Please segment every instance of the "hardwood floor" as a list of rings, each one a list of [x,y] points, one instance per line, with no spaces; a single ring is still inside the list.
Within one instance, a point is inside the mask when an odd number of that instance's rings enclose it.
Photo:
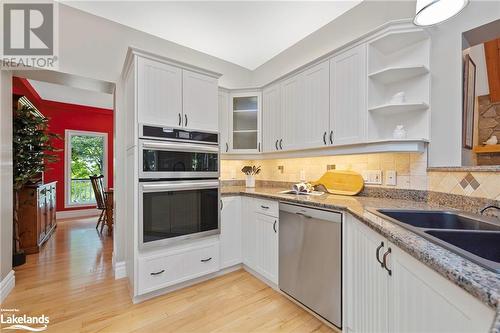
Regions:
[[[50,320],[47,332],[220,332],[335,332],[316,318],[245,271],[241,270],[135,305],[131,303],[126,279],[114,280],[111,263],[112,249],[112,239],[104,233],[100,236],[95,229],[96,218],[59,221],[56,232],[39,254],[28,255],[26,264],[16,269],[16,286],[1,308],[18,308],[20,313],[32,316],[45,314]]]

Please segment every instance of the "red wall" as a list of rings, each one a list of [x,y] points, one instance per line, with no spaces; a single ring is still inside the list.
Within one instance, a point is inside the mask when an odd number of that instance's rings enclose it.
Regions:
[[[41,99],[26,79],[13,78],[13,93],[16,95],[25,95],[49,120],[49,131],[61,135],[61,140],[57,140],[54,145],[57,148],[62,150],[56,154],[60,157],[58,162],[50,164],[48,169],[44,175],[45,182],[57,181],[57,211],[73,210],[78,209],[85,209],[90,207],[65,208],[64,163],[65,165],[65,130],[76,130],[107,133],[107,149],[108,154],[107,163],[107,187],[113,187],[113,172],[114,168],[113,163],[113,110],[92,107],[45,100]]]

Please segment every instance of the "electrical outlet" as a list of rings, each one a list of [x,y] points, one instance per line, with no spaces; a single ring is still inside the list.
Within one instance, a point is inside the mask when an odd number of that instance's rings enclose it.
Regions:
[[[336,165],[334,164],[328,164],[326,167],[327,171],[334,170],[336,169]]]
[[[281,174],[285,173],[284,172],[284,167],[285,166],[281,165],[277,167]]]
[[[365,184],[381,185],[382,183],[382,171],[380,170],[366,170],[362,172],[362,174]]]
[[[385,184],[389,186],[396,186],[397,184],[396,170],[387,170],[385,176]]]

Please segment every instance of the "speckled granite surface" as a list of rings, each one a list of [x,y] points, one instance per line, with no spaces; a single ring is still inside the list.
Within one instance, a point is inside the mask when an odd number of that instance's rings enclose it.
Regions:
[[[475,264],[421,237],[416,234],[370,212],[370,209],[390,208],[413,209],[446,209],[447,207],[415,200],[401,200],[360,196],[351,197],[325,194],[321,196],[303,196],[280,194],[278,192],[289,188],[265,187],[258,187],[254,189],[248,189],[242,186],[224,186],[221,191],[223,196],[239,195],[265,198],[323,208],[349,212],[363,222],[372,229],[386,237],[400,248],[460,287],[487,305],[496,310],[497,315],[490,331],[492,333],[500,333],[500,275]]]

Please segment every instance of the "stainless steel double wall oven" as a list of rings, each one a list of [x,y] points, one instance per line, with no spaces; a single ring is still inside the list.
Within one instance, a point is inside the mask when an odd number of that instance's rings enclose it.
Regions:
[[[139,212],[140,244],[142,248],[163,245],[184,239],[197,238],[220,233],[220,209],[219,156],[218,133],[212,133],[179,129],[141,125],[140,129],[139,150]]]

